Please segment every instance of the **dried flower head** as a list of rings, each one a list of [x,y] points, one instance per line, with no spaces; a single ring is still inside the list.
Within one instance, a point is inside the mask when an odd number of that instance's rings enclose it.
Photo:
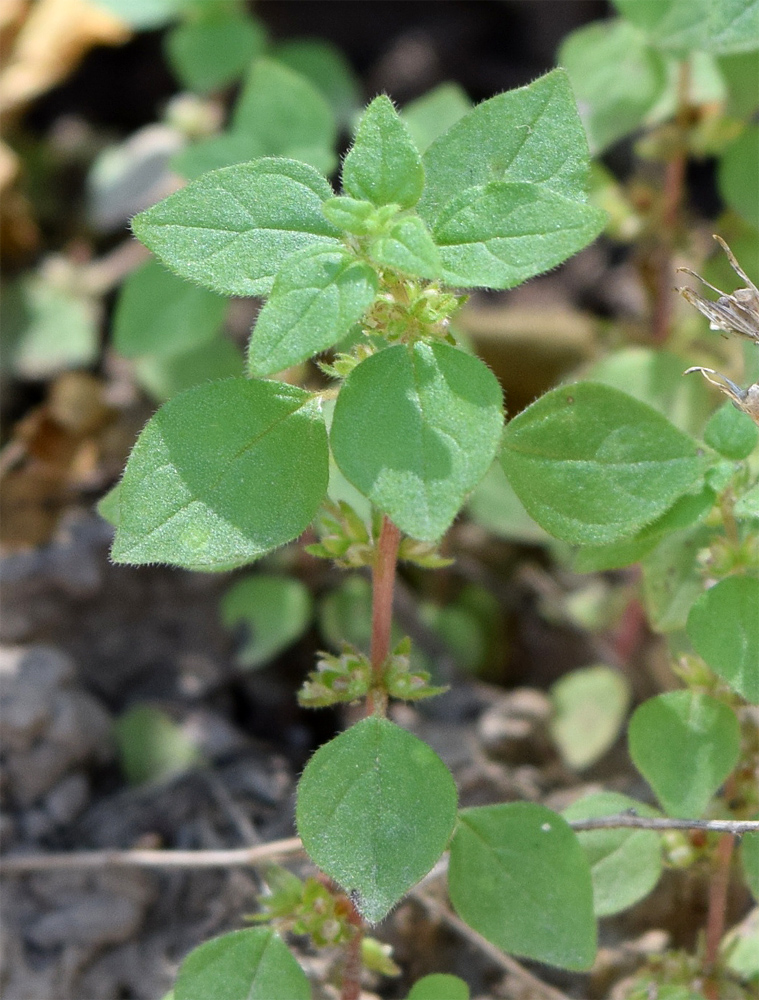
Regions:
[[[686,370],[685,375],[698,370],[712,384],[721,390],[725,395],[729,397],[735,406],[750,417],[759,425],[759,383],[755,383],[746,389],[742,389],[728,378],[713,369],[696,366]]]
[[[681,267],[677,270],[690,274],[717,293],[719,297],[716,302],[705,298],[689,287],[677,288],[679,292],[709,320],[712,329],[740,335],[752,340],[759,345],[759,290],[747,276],[727,244],[720,236],[714,234],[714,239],[722,246],[732,267],[746,285],[729,294],[716,288],[689,268]]]

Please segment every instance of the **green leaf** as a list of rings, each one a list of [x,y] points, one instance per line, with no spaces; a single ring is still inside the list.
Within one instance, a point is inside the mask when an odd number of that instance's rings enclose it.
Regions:
[[[97,503],[96,508],[99,515],[102,518],[113,527],[118,527],[119,513],[119,485],[117,482]]]
[[[265,375],[282,370],[330,347],[345,336],[360,319],[372,303],[377,292],[377,278],[373,269],[346,250],[318,249],[306,251],[290,258],[276,276],[270,298],[259,315],[251,338],[249,350],[249,368],[252,374]]]
[[[266,928],[252,928],[232,932],[205,942],[191,952],[181,965],[174,990],[175,1000],[269,1000],[285,997],[289,1000],[311,1000],[312,994],[308,979],[283,941],[273,930]]]
[[[164,356],[146,355],[137,359],[134,369],[137,382],[156,400],[162,402],[190,388],[214,380],[242,376],[244,366],[242,354],[237,346],[224,337],[218,337],[189,351]]]
[[[437,216],[432,230],[443,264],[443,278],[447,284],[504,289],[510,288],[557,265],[592,241],[606,223],[606,214],[586,203],[543,188],[539,184],[494,181],[481,186],[468,188],[457,197],[451,199]]]
[[[331,443],[336,462],[347,479],[393,520],[401,530],[415,538],[433,542],[442,536],[453,521],[465,498],[487,471],[499,444],[503,419],[501,388],[496,379],[482,362],[445,343],[417,343],[412,346],[396,345],[367,358],[350,373],[338,397],[331,432]]]
[[[439,254],[432,237],[424,223],[418,216],[408,216],[395,220],[385,231],[370,242],[368,249],[368,254],[374,262],[411,275],[433,279],[441,275],[441,264]]]
[[[322,206],[326,218],[334,225],[349,232],[359,235],[366,235],[370,230],[376,211],[375,207],[369,202],[343,196],[327,199]]]
[[[323,40],[311,39],[294,39],[278,45],[273,53],[277,60],[308,79],[327,99],[340,126],[349,126],[360,103],[360,89],[354,73],[340,49]]]
[[[721,580],[700,596],[693,605],[688,616],[687,631],[695,649],[712,669],[749,702],[759,704],[759,578],[734,575]]]
[[[565,70],[555,70],[524,88],[513,90],[481,103],[440,136],[426,151],[423,158],[427,182],[417,210],[431,228],[445,267],[444,277],[447,282],[506,288],[555,265],[590,241],[604,227],[605,215],[587,204],[588,162],[587,142]]]
[[[681,430],[695,434],[700,432],[712,406],[709,391],[703,379],[682,378],[683,372],[689,361],[670,352],[640,347],[630,347],[615,351],[589,367],[584,376],[587,380],[604,384],[620,390],[659,411]]]
[[[166,38],[166,52],[170,66],[183,87],[202,95],[233,83],[244,71],[252,60],[263,53],[266,41],[264,30],[258,23],[240,11],[217,4],[208,4],[205,15],[185,22],[172,30]]]
[[[230,379],[199,386],[173,398],[155,414],[139,437],[126,466],[119,493],[119,525],[111,554],[115,562],[140,563],[166,562],[192,569],[219,570],[245,564],[297,537],[308,526],[325,494],[328,476],[326,431],[315,401],[305,391],[280,383]]]
[[[470,992],[467,983],[456,975],[437,973],[424,976],[414,984],[406,1000],[470,1000]]]
[[[475,522],[494,534],[507,539],[528,544],[543,544],[548,541],[550,536],[530,517],[505,476],[501,463],[497,459],[469,499],[468,508],[470,515]]]
[[[321,599],[318,610],[319,628],[324,638],[334,649],[339,650],[345,642],[368,655],[371,639],[371,583],[367,578],[353,574],[346,577],[339,586],[332,590]]]
[[[384,718],[374,716],[361,721],[318,750],[310,760],[299,783],[296,812],[297,827],[307,853],[321,869],[355,897],[358,909],[372,924],[382,919],[407,891],[431,869],[445,849],[456,819],[457,788],[446,766],[427,744]]]
[[[654,630],[665,633],[679,630],[685,627],[690,608],[703,589],[703,582],[697,555],[713,541],[715,533],[707,527],[697,525],[692,528],[677,532],[659,540],[655,548],[642,559],[644,596],[650,625]]]
[[[623,16],[646,32],[652,44],[675,51],[704,50],[719,53],[747,51],[759,48],[759,3],[754,0],[656,0],[613,0],[614,4]]]
[[[718,61],[719,71],[727,84],[728,90],[726,113],[732,117],[739,119],[748,119],[759,106],[759,61],[752,52],[720,57]]]
[[[591,151],[597,154],[638,128],[663,91],[666,79],[663,57],[649,45],[644,34],[627,21],[617,19],[592,23],[573,32],[561,43],[557,61],[567,69],[587,133]]]
[[[452,904],[462,919],[503,951],[568,969],[581,970],[591,967],[597,949],[590,867],[577,838],[564,819],[543,806],[527,802],[463,809],[451,846],[449,874],[449,887]]]
[[[623,911],[645,897],[657,885],[662,869],[660,835],[650,830],[611,829],[576,832],[591,867],[595,915],[599,918]],[[588,795],[572,803],[562,814],[567,821],[587,819],[630,812],[643,816],[654,816],[658,814],[652,808],[620,794],[609,792],[602,792]]]
[[[333,148],[336,138],[336,128],[333,114],[325,98],[306,78],[275,60],[264,58],[255,61],[245,82],[232,116],[231,131],[249,134],[259,145],[261,152],[256,155],[293,156],[292,150],[299,148],[320,147]]]
[[[550,391],[511,421],[506,429],[501,460],[510,483],[527,510],[542,527],[560,539],[580,544],[604,545],[630,536],[661,515],[701,477],[705,467],[696,442],[680,431],[656,411],[621,392],[599,384],[579,383]]]
[[[759,519],[759,483],[757,483],[743,494],[737,501],[734,508],[735,515],[741,519],[748,518]]]
[[[720,159],[718,171],[718,186],[719,192],[725,203],[754,228],[759,228],[759,199],[756,194],[759,189],[759,125],[753,124],[747,126],[737,140],[730,145]]]
[[[321,203],[334,194],[327,180],[307,164],[285,159],[265,158],[253,162],[241,164],[210,172],[136,217],[132,224],[134,233],[174,272],[226,295],[259,295],[269,292],[276,273],[291,254],[312,245],[338,247],[339,231],[329,224],[321,211]]]
[[[89,365],[97,357],[99,342],[99,309],[95,300],[63,287],[51,276],[39,273],[25,276],[4,286],[0,314],[0,333],[2,348],[2,369],[24,379],[36,380],[48,378],[65,370]]]
[[[603,546],[587,546],[578,550],[571,565],[576,572],[588,573],[624,567],[640,561],[657,546],[662,537],[703,521],[714,507],[717,498],[715,492],[705,484],[698,493],[685,495],[676,501],[674,505],[652,524],[646,526],[631,539]]]
[[[403,208],[410,208],[419,200],[424,184],[424,172],[419,153],[414,144],[407,127],[401,119],[388,96],[380,95],[370,103],[359,122],[353,144],[343,163],[342,182],[345,192],[355,198],[369,201],[375,205],[397,204]]]
[[[564,676],[552,686],[550,693],[554,714],[551,723],[551,733],[566,763],[573,769],[582,770],[595,762],[614,744],[621,730],[630,701],[630,686],[619,672],[601,664],[572,671]]]
[[[759,429],[747,414],[741,412],[727,400],[712,416],[705,427],[704,434],[704,441],[721,454],[736,461],[749,457],[759,441]]]
[[[228,303],[223,297],[178,278],[156,261],[149,261],[128,276],[121,289],[114,316],[114,348],[126,357],[135,357],[145,354],[160,356],[186,351],[213,339],[222,326]]]
[[[200,764],[200,756],[195,745],[179,725],[160,709],[149,705],[137,705],[126,712],[116,721],[114,731],[119,753],[119,760],[125,776],[130,783],[134,785],[164,780]]]
[[[403,108],[401,115],[419,152],[423,154],[433,141],[442,135],[472,109],[472,103],[463,89],[458,84],[450,82],[441,84]]]
[[[744,835],[741,842],[741,864],[746,882],[755,899],[759,902],[759,832],[751,832]]]
[[[629,725],[629,749],[634,764],[652,788],[668,814],[675,817],[701,817],[711,799],[737,763],[740,752],[740,727],[735,714],[728,706],[705,694],[687,691],[675,691],[652,698],[640,705],[633,715]]]
[[[246,642],[236,654],[236,662],[247,669],[265,665],[300,638],[308,627],[312,616],[312,601],[308,589],[296,579],[268,574],[257,574],[240,580],[224,594],[220,605],[221,619],[228,629],[244,623],[248,633]]]

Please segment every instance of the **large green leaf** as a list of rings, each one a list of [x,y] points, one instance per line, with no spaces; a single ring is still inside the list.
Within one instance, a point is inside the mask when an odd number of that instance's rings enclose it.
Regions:
[[[331,433],[332,450],[343,475],[410,536],[425,540],[437,540],[447,530],[468,494],[484,476],[497,450],[503,421],[502,396],[497,380],[481,361],[445,343],[418,343],[412,346],[396,345],[371,356],[352,371],[342,388],[335,409]]]
[[[685,627],[690,608],[703,589],[703,580],[698,561],[699,552],[713,542],[715,535],[714,529],[703,525],[697,525],[660,539],[653,550],[642,558],[644,598],[650,625],[657,631],[665,633],[679,630]]]
[[[132,357],[147,354],[162,356],[189,350],[214,338],[222,325],[228,304],[223,297],[178,278],[156,261],[150,261],[128,276],[121,289],[114,316],[114,346],[123,356]]]
[[[283,941],[273,930],[266,928],[252,928],[232,932],[205,942],[189,954],[181,965],[174,990],[174,1000],[286,1000],[311,1000],[312,994],[308,979]]]
[[[630,699],[629,685],[622,674],[605,665],[594,665],[569,672],[552,686],[550,694],[554,713],[551,722],[551,734],[556,742],[565,761],[572,768],[582,770],[595,762],[614,744],[621,730],[627,711]]]
[[[257,574],[240,579],[224,594],[220,606],[221,618],[226,627],[233,628],[243,624],[247,631],[246,641],[236,655],[236,662],[247,669],[265,665],[299,638],[308,627],[312,614],[312,602],[309,590],[297,579],[269,574]]]
[[[309,38],[298,38],[285,41],[275,48],[274,55],[277,60],[309,80],[327,99],[340,126],[349,126],[360,104],[360,88],[352,69],[341,50],[323,39]]]
[[[507,424],[501,458],[508,479],[527,510],[542,527],[561,539],[580,544],[601,545],[629,537],[664,513],[682,495],[688,492],[706,468],[695,441],[650,407],[617,390],[599,384],[577,383],[547,393]]]
[[[718,582],[699,597],[692,607],[688,617],[687,630],[694,647],[712,669],[716,671],[731,687],[750,702],[759,703],[759,578],[743,576],[732,576]]]
[[[759,2],[755,0],[612,0],[623,16],[644,30],[653,44],[675,51],[704,50],[717,53],[749,51],[759,48]]]
[[[119,490],[118,528],[111,553],[115,562],[138,563],[166,562],[193,569],[219,570],[246,564],[301,534],[313,517],[327,489],[328,463],[326,432],[317,404],[307,392],[288,385],[235,378],[199,386],[174,397],[158,411],[143,430],[131,454]]]
[[[333,194],[328,181],[313,168],[297,161],[275,158],[264,158],[210,172],[133,219],[133,231],[171,270],[202,285],[227,295],[261,295],[270,290],[274,276],[289,255],[310,245],[338,246],[339,231],[326,221],[320,205]]]
[[[664,61],[661,55],[649,45],[643,32],[621,19],[594,22],[576,30],[565,39],[559,49],[558,60],[568,71],[592,151],[597,153],[637,129],[664,89],[666,78]]]
[[[356,199],[366,200],[375,205],[397,204],[403,208],[412,207],[420,198],[424,184],[424,173],[419,152],[416,148],[406,125],[401,119],[387,96],[381,95],[373,100],[364,113],[357,127],[354,142],[343,163],[342,182],[344,190]]]
[[[190,388],[214,380],[242,376],[244,369],[244,360],[240,349],[226,337],[216,337],[187,351],[164,355],[144,355],[134,362],[134,373],[137,381],[156,401],[163,402]]]
[[[354,324],[359,321],[374,300],[377,288],[377,278],[373,269],[344,249],[319,249],[306,251],[289,259],[276,276],[271,296],[260,313],[253,331],[249,349],[249,367],[252,374],[265,375],[282,370],[330,347],[349,333]]]
[[[379,922],[409,889],[430,870],[444,851],[456,820],[457,788],[446,766],[428,745],[388,720],[374,716],[361,721],[318,750],[310,760],[299,783],[296,814],[298,831],[309,856],[322,870],[355,896],[357,907],[369,922]]]
[[[705,694],[686,691],[675,691],[652,698],[640,705],[633,715],[628,730],[630,754],[635,765],[651,786],[668,814],[677,817],[700,817],[715,793],[737,763],[740,751],[740,727],[735,714],[728,706]]]
[[[577,835],[590,864],[593,885],[594,911],[597,917],[608,916],[628,908],[646,896],[658,882],[662,869],[660,834],[650,830],[622,829],[578,831]],[[588,795],[570,805],[562,814],[567,821],[588,819],[633,811],[640,816],[655,816],[657,811],[626,796],[611,792],[601,792]]]
[[[451,846],[449,880],[451,902],[463,920],[502,950],[546,963],[576,970],[588,969],[593,962],[597,945],[590,866],[577,838],[564,819],[543,806],[527,802],[463,809]]]
[[[461,118],[471,110],[472,103],[465,92],[458,84],[450,82],[441,84],[419,98],[404,106],[401,115],[409,130],[417,148],[422,154],[434,140],[443,134]]]

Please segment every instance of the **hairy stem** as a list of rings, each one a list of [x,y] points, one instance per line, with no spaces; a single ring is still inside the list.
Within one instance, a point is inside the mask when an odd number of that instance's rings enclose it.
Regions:
[[[362,943],[365,932],[365,927],[361,917],[349,899],[350,907],[349,921],[355,927],[355,934],[346,946],[340,1000],[359,1000],[361,991],[362,951]]]
[[[704,965],[703,970],[706,977],[705,992],[709,1000],[719,1000],[719,984],[712,978],[718,958],[720,942],[724,933],[728,892],[732,857],[736,838],[730,833],[723,833],[719,839],[714,856],[712,881],[710,885],[709,902],[705,940]]]
[[[384,516],[375,556],[372,577],[372,630],[370,659],[375,682],[380,680],[383,666],[391,651],[391,631],[394,587],[398,548],[400,541],[400,531],[388,517]],[[384,715],[386,707],[386,697],[371,692],[367,702],[367,715],[377,711]]]

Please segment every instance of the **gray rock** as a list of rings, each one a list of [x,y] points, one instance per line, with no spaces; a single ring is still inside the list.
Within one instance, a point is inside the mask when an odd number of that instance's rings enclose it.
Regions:
[[[84,896],[51,913],[44,914],[27,929],[25,936],[30,943],[41,948],[49,948],[64,945],[101,946],[122,942],[130,938],[138,929],[142,921],[143,908],[132,900],[118,896],[104,894]]]
[[[516,690],[506,695],[484,713],[478,721],[477,734],[485,753],[492,759],[514,764],[532,764],[550,759],[554,754],[553,745],[547,733],[547,725],[552,711],[550,700],[540,691],[525,688]]]
[[[88,693],[78,690],[60,692],[56,695],[53,720],[46,734],[46,740],[57,747],[70,763],[80,763],[92,758],[102,762],[110,760],[113,754],[113,740],[111,716],[101,703]]]
[[[6,753],[28,751],[46,729],[52,718],[52,699],[49,691],[38,689],[28,683],[13,683],[5,686],[11,689],[3,692],[0,701],[0,750]]]
[[[90,793],[89,784],[85,775],[80,772],[76,772],[67,776],[50,791],[44,801],[44,809],[56,825],[63,826],[72,822],[84,809],[88,802]]]
[[[14,684],[27,684],[39,690],[47,690],[71,684],[76,676],[76,666],[71,657],[54,647],[45,645],[13,646],[0,648],[0,692],[4,693]]]
[[[11,793],[21,808],[27,808],[52,789],[68,770],[71,762],[70,756],[62,752],[60,748],[48,742],[42,742],[27,751],[11,755],[6,764]]]

